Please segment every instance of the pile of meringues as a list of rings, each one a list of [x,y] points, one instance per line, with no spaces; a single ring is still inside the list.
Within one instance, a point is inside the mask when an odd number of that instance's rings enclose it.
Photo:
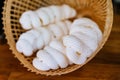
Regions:
[[[97,49],[99,43],[102,38],[102,33],[98,26],[95,22],[90,19],[86,18],[78,18],[73,21],[73,22],[68,19],[75,18],[77,14],[76,10],[69,6],[65,4],[60,6],[54,5],[53,5],[46,7],[39,8],[38,10],[34,11],[30,10],[23,13],[20,18],[20,23],[23,29],[27,30],[26,32],[21,34],[16,44],[16,48],[19,53],[21,53],[25,54],[23,55],[28,57],[31,56],[36,53],[37,51],[36,56],[33,60],[32,63],[35,68],[39,70],[46,71],[51,69],[56,70],[54,69],[65,68],[69,65],[76,64],[84,64],[88,57],[90,57],[93,52]]]

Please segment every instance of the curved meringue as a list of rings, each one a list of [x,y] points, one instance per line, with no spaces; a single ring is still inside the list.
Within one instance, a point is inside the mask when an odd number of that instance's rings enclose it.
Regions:
[[[74,25],[78,26],[76,25],[82,26],[89,27],[87,28],[92,28],[94,31],[94,33],[95,31],[98,37],[98,41],[100,41],[102,38],[102,34],[101,30],[100,30],[98,25],[92,20],[88,18],[79,18],[81,19],[77,19],[73,22],[73,26]]]
[[[64,35],[62,30],[58,25],[54,24],[50,24],[48,27],[49,30],[53,32],[54,38],[59,39]]]
[[[41,27],[41,23],[42,24],[39,18],[35,12],[33,11],[28,11],[29,15],[30,15],[30,19],[32,23],[32,27],[35,28]]]
[[[27,11],[23,13],[20,18],[19,21],[23,29],[27,30],[32,28],[32,24],[29,13],[28,11]]]
[[[99,42],[98,39],[96,32],[94,32],[92,28],[87,28],[84,26],[71,26],[70,33],[71,34],[73,34],[77,32],[80,32],[84,34],[90,36],[88,37],[92,37],[95,41],[96,39],[98,43]],[[93,36],[94,35],[96,36]]]
[[[83,46],[83,42],[82,44],[79,39],[77,37],[70,35],[69,36],[65,36],[63,39],[63,42],[64,46],[69,47],[70,47],[74,50],[81,53],[85,53],[84,52],[83,49],[84,51],[83,47],[80,46]]]
[[[68,30],[68,34],[71,28],[72,22],[68,20],[65,20],[64,22],[66,25]]]
[[[42,25],[48,25],[50,22],[49,15],[46,13],[44,13],[46,12],[40,9],[39,9],[35,11],[38,16],[40,20]]]
[[[37,58],[34,58],[32,62],[33,65],[36,69],[44,71],[50,70],[50,66],[49,68],[47,65]]]
[[[84,44],[85,45],[91,49],[93,51],[95,51],[96,50],[98,46],[98,42],[93,38],[92,38],[89,36],[79,32],[75,32],[77,33],[71,34],[73,35],[80,39]],[[95,36],[94,34],[93,36]]]
[[[51,47],[59,51],[63,54],[65,55],[65,46],[63,46],[63,43],[57,40],[53,40],[55,41],[51,41],[49,45]]]
[[[52,69],[58,69],[59,68],[58,65],[52,56],[44,50],[41,50],[37,52],[37,57],[43,61],[43,63],[44,63]]]
[[[49,7],[53,12],[54,16],[55,16],[55,20],[56,22],[61,20],[61,13],[60,6],[57,6],[53,5]]]
[[[62,54],[60,54],[62,53],[48,46],[47,46],[43,49],[46,51],[53,57],[58,64],[59,64],[60,68],[66,68],[68,65],[68,61],[64,55]]]
[[[63,54],[66,58],[67,59],[68,59],[66,53],[66,48],[61,41],[55,40],[53,41],[51,41],[49,45],[51,47],[54,49],[58,50],[58,51],[62,53],[60,54]],[[68,62],[70,65],[74,63],[73,62],[69,60],[68,61]]]
[[[64,35],[67,35],[68,34],[68,30],[67,25],[65,22],[59,21],[61,22],[57,22],[56,25],[57,25],[61,28],[64,33]]]
[[[75,9],[74,9],[67,5],[58,6],[54,5],[46,7],[44,7],[40,8],[35,11],[30,10],[23,13],[21,16],[19,21],[23,28],[23,29],[28,30],[34,28],[42,27],[43,25],[45,26],[51,23],[57,22],[63,20],[75,17],[76,16],[76,12]]]
[[[28,41],[31,45],[35,42],[33,41],[37,38],[34,36],[35,35],[30,32],[28,32],[30,33],[26,32],[22,34],[21,34],[19,38],[19,40],[23,39]]]
[[[71,8],[71,13],[70,17],[72,18],[76,16],[77,15],[77,11],[76,13],[75,9]]]
[[[49,45],[47,44],[51,41],[52,37],[52,36],[49,30],[45,28],[41,28],[40,31],[43,37],[43,38],[45,45]]]
[[[28,31],[25,33],[32,34],[36,37],[36,38],[40,36],[40,34],[36,29],[32,29]]]
[[[44,43],[43,36],[41,35],[35,40],[36,42],[35,41],[34,45],[36,48],[37,49],[42,49],[43,48],[45,44]]]
[[[67,5],[62,5],[62,9],[65,16],[64,15],[65,19],[72,18],[76,16],[76,11],[72,8]]]
[[[50,21],[50,23],[53,23],[55,21],[55,17],[54,13],[52,9],[49,8],[51,7],[42,7],[44,8],[39,8],[44,11],[48,14]]]
[[[72,8],[67,5],[57,6],[54,5],[52,6],[41,8],[35,11],[37,13],[36,17],[37,15],[41,21],[42,22],[37,24],[38,20],[38,18],[34,17],[34,19],[30,21],[28,21],[26,25],[30,26],[29,27],[25,29],[31,28],[31,24],[33,28],[33,26],[35,26],[33,30],[27,32],[21,35],[18,42],[17,42],[16,46],[19,52],[25,54],[23,55],[29,56],[33,54],[34,50],[39,50],[37,53],[37,58],[33,59],[33,66],[40,70],[46,71],[52,69],[65,68],[69,65],[74,63],[75,64],[84,64],[88,57],[92,56],[91,55],[97,48],[101,39],[102,39],[102,33],[100,30],[98,25],[93,21],[87,18],[83,18],[77,19],[72,23],[68,20],[64,20],[65,19],[72,18],[76,16],[76,11]],[[30,12],[30,18],[31,18],[35,15],[34,12]],[[30,47],[25,48],[26,45]],[[34,22],[32,23],[31,23],[28,25],[29,22]],[[45,25],[45,27],[42,26]],[[25,43],[24,44],[24,45],[21,44]],[[62,20],[63,20],[63,21],[59,21]],[[39,28],[38,26],[39,24]]]
[[[31,56],[33,53],[33,47],[32,46],[27,40],[21,39],[22,40],[18,40],[18,42],[16,44],[16,48],[18,52],[22,53],[26,56]]]
[[[66,52],[67,56],[69,59],[70,60],[74,63],[77,64],[84,64],[87,58],[85,54],[83,53],[79,53],[75,51],[70,47],[66,47]]]

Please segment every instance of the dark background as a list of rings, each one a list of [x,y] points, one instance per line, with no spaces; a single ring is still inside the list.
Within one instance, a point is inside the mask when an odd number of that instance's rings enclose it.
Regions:
[[[3,8],[2,10],[4,3],[3,5],[4,0],[0,0],[0,44],[5,44],[6,43],[5,36],[3,32],[4,32],[3,29],[2,18],[2,14]]]
[[[2,12],[3,2],[5,0],[0,0],[0,14],[1,12],[0,17],[0,34],[1,34],[3,30],[2,29],[2,25],[3,27],[2,22],[2,18],[1,20],[2,16]]]

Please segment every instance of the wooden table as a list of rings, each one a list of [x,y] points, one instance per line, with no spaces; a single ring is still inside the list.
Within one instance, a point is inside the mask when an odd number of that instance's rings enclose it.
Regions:
[[[0,45],[0,80],[64,80],[62,79],[67,80],[120,80],[120,23],[120,15],[118,15],[114,17],[114,24],[111,35],[109,38],[109,39],[103,48],[97,55],[94,59],[87,64],[81,68],[80,69],[68,74],[60,76],[46,77],[48,76],[37,75],[34,73],[28,72],[26,68],[25,69],[15,57],[14,59],[14,56],[10,50],[9,51],[9,46],[7,44],[3,45]]]

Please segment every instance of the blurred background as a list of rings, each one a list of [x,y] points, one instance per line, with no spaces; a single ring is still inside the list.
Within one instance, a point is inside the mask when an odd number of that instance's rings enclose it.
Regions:
[[[1,20],[2,17],[2,13],[1,15],[2,12],[2,9],[4,0],[0,0],[0,44],[5,44],[6,43],[5,36],[3,32],[2,18]]]

